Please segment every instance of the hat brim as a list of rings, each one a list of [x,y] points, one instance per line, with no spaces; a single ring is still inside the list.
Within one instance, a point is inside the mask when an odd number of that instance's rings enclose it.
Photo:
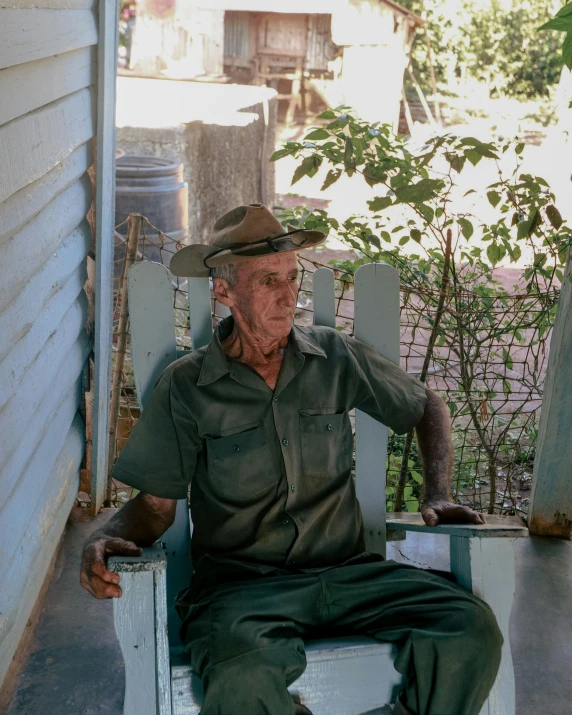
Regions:
[[[186,246],[173,255],[169,268],[173,275],[181,277],[208,277],[213,268],[231,263],[237,263],[282,252],[311,248],[325,241],[327,235],[318,231],[304,230],[277,240],[271,244],[260,244],[249,247],[248,244],[234,251],[229,249],[222,251],[215,246],[200,244]],[[288,226],[289,230],[296,230],[295,226]]]

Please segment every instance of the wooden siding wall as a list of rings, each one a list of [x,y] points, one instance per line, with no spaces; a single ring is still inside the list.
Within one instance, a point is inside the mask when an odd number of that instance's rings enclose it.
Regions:
[[[86,329],[87,299],[83,289],[86,279],[86,258],[91,246],[91,232],[85,218],[93,196],[87,172],[92,162],[92,141],[94,136],[97,24],[93,0],[0,0],[0,684],[5,677],[62,533],[78,488],[80,465],[85,447],[84,422],[78,411],[82,403],[82,377],[91,344]]]

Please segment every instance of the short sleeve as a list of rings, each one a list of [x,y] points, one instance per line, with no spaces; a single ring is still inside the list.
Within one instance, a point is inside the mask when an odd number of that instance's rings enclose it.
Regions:
[[[197,455],[200,444],[197,427],[188,410],[173,396],[171,388],[171,372],[168,368],[157,383],[151,396],[121,453],[112,473],[114,478],[141,491],[158,497],[176,499],[186,498],[190,481],[195,470]]]
[[[355,393],[354,406],[390,428],[398,434],[403,434],[414,428],[420,421],[424,413],[426,402],[426,394],[424,384],[397,365],[378,354],[373,348],[348,336],[347,343],[354,367]]]

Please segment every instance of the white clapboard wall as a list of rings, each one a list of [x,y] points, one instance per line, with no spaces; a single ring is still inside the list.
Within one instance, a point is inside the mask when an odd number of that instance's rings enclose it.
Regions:
[[[0,0],[0,685],[4,679],[44,581],[78,489],[80,468],[85,446],[84,420],[78,410],[82,405],[82,377],[91,346],[87,332],[86,259],[93,240],[86,218],[93,196],[87,169],[93,162],[93,141],[96,130],[96,93],[97,7],[92,0]]]

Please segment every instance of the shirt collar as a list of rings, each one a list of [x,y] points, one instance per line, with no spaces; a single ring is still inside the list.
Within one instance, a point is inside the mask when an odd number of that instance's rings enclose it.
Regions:
[[[230,367],[220,341],[231,333],[234,323],[233,317],[229,316],[221,321],[214,329],[212,338],[206,349],[197,383],[198,386],[208,385],[230,372]],[[290,342],[296,352],[307,354],[311,354],[326,358],[326,353],[303,329],[293,325],[290,335]]]

